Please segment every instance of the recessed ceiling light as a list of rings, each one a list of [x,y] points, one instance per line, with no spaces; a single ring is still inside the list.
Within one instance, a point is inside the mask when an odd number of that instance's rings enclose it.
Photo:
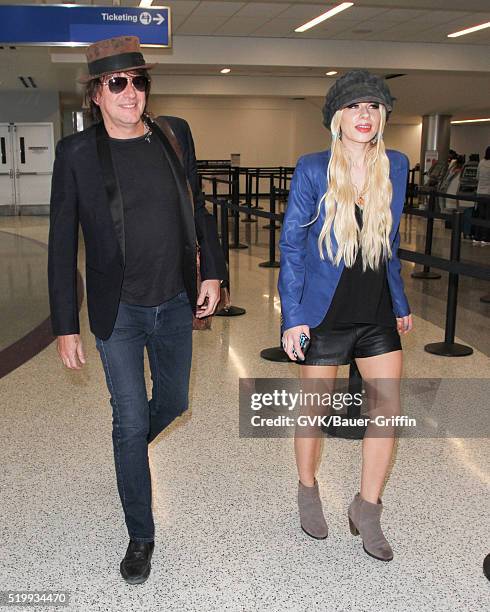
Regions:
[[[460,124],[471,123],[486,122],[490,122],[490,117],[488,118],[473,119],[463,120],[457,120],[451,121],[451,124]]]
[[[446,36],[449,37],[453,38],[472,33],[473,32],[488,28],[490,27],[490,22],[488,22],[472,27],[450,34]]]
[[[227,74],[231,72],[231,69],[229,68],[223,68],[220,72],[223,74]]]
[[[144,8],[148,8],[152,6],[152,4],[153,0],[141,0],[139,6],[139,7]]]
[[[294,30],[296,32],[303,32],[311,28],[341,12],[353,6],[353,2],[344,2],[339,5],[333,8],[299,27]]]
[[[328,76],[333,76],[339,73],[336,71],[330,71],[325,74]]]

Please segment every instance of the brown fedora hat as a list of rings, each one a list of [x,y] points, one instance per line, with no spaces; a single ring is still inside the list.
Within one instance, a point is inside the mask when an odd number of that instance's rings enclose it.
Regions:
[[[141,50],[139,38],[134,36],[121,36],[96,42],[92,44],[87,48],[86,53],[89,74],[79,78],[78,82],[83,84],[107,74],[138,69],[152,69],[156,64],[146,64]]]

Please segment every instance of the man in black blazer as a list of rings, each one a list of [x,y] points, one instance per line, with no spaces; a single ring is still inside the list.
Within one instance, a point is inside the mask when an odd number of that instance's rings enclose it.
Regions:
[[[194,145],[188,124],[180,118],[168,117],[152,121],[145,111],[151,83],[147,71],[153,67],[145,63],[137,37],[119,37],[92,44],[87,50],[89,74],[80,80],[86,84],[87,96],[97,123],[83,132],[62,139],[57,146],[52,183],[48,273],[52,324],[62,362],[70,369],[80,369],[85,361],[78,320],[76,277],[79,223],[83,232],[86,254],[86,277],[89,320],[103,364],[113,412],[113,442],[117,481],[130,541],[119,571],[129,584],[143,583],[149,576],[154,545],[154,525],[151,507],[151,485],[147,444],[187,408],[192,346],[192,318],[212,315],[219,300],[220,282],[228,276],[213,217],[208,213],[198,183]],[[152,398],[148,402],[144,373],[144,349],[148,354],[153,383]],[[197,296],[197,242],[199,246],[201,286]]]

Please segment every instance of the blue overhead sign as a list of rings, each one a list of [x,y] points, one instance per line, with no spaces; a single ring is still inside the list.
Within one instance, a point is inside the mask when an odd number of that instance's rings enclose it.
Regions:
[[[166,7],[138,8],[128,7],[84,7],[76,5],[0,5],[0,44],[61,45],[67,46],[86,45],[99,40],[126,35],[138,36],[142,45],[162,46],[167,47],[171,44],[170,9]]]

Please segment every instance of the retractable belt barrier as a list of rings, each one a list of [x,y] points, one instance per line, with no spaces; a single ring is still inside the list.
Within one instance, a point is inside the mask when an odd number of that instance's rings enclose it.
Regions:
[[[473,354],[473,348],[454,342],[456,321],[459,275],[463,275],[490,281],[490,267],[462,262],[460,260],[462,220],[462,211],[454,210],[449,214],[435,211],[436,198],[441,196],[462,201],[482,201],[490,203],[490,198],[480,198],[465,196],[457,196],[420,188],[418,194],[429,195],[428,210],[413,208],[414,189],[408,193],[404,214],[427,218],[427,227],[424,254],[400,248],[398,252],[400,259],[423,265],[423,272],[411,274],[415,278],[440,278],[441,275],[430,271],[431,267],[449,272],[447,304],[444,341],[425,345],[425,351],[442,356],[463,356]],[[275,231],[283,220],[285,214],[276,212],[277,199],[287,199],[289,191],[281,186],[286,183],[281,172],[280,187],[273,185],[277,175],[264,168],[252,175],[251,169],[233,168],[230,181],[222,180],[215,177],[208,178],[213,182],[213,195],[205,199],[213,204],[213,210],[217,219],[217,209],[221,206],[221,238],[227,264],[229,260],[229,248],[236,248],[239,243],[239,217],[241,213],[251,218],[263,218],[269,220],[269,261],[260,263],[259,267],[279,267],[276,257]],[[451,220],[451,235],[450,258],[446,259],[432,255],[433,219]],[[259,193],[256,185],[256,205],[259,197],[269,197],[270,211],[264,211],[260,207],[251,205],[252,199],[251,176],[270,179],[270,191],[266,194]],[[279,346],[263,349],[260,354],[263,359],[285,363],[290,361],[283,349],[280,337]],[[361,439],[364,434],[364,428],[355,431],[350,427],[325,430],[328,435]],[[356,388],[363,383],[356,365],[353,361],[350,366],[349,387]],[[241,175],[245,175],[247,186],[245,196],[247,205],[240,205],[239,180]],[[228,219],[230,211],[234,218],[234,244],[229,245],[229,224]],[[217,191],[217,183],[229,183],[229,195],[219,195]],[[472,226],[490,228],[490,221],[479,219],[472,219]],[[356,414],[347,412],[347,416],[359,416],[361,408],[356,408]],[[484,295],[480,300],[488,302],[490,295]]]
[[[460,261],[462,220],[462,210],[454,210],[449,214],[436,211],[434,206],[435,198],[440,196],[461,201],[490,202],[490,198],[463,196],[453,196],[432,190],[421,189],[420,193],[429,195],[429,205],[427,211],[405,205],[404,214],[427,218],[427,229],[424,254],[400,248],[398,252],[400,259],[423,265],[423,273],[411,275],[417,278],[440,278],[440,274],[430,273],[430,267],[449,272],[447,304],[444,341],[425,345],[425,351],[444,356],[463,356],[472,354],[473,348],[454,342],[456,321],[459,275],[463,275],[488,281],[490,277],[490,267]],[[276,213],[278,189],[274,186],[272,176],[268,175],[271,181],[270,192],[270,212],[265,211],[256,207],[237,204],[236,185],[234,190],[235,196],[230,199],[219,197],[207,198],[214,205],[221,206],[223,210],[234,211],[235,227],[238,227],[238,218],[240,213],[256,218],[265,218],[270,220],[269,241],[269,261],[260,263],[259,267],[279,267],[280,263],[276,261],[276,222],[282,222],[285,213]],[[433,225],[434,219],[451,220],[451,242],[449,259],[433,256],[431,252],[432,248]],[[284,362],[289,360],[280,346],[260,352],[263,358]],[[222,214],[221,236],[225,232],[226,238],[223,242],[226,251],[230,248],[228,241],[228,215]],[[490,228],[490,221],[479,219],[472,219],[472,226]],[[483,296],[482,302],[486,300],[488,296]]]
[[[424,254],[402,249],[398,251],[400,259],[423,265],[423,271],[411,275],[415,278],[440,278],[440,275],[430,273],[431,266],[448,272],[448,290],[444,341],[425,345],[425,351],[442,356],[466,356],[474,353],[471,347],[454,342],[458,296],[459,274],[488,281],[490,277],[490,266],[479,265],[460,262],[462,220],[463,210],[453,210],[450,214],[434,211],[437,196],[462,201],[490,203],[490,198],[447,194],[433,190],[421,188],[418,193],[429,196],[427,210],[415,209],[407,205],[404,210],[405,214],[427,218],[427,227],[425,249]],[[434,219],[450,220],[451,230],[450,255],[449,260],[432,256],[431,251],[432,247],[433,225]],[[482,219],[472,219],[471,226],[490,228],[490,221]],[[482,296],[481,301],[485,301],[486,296]]]

